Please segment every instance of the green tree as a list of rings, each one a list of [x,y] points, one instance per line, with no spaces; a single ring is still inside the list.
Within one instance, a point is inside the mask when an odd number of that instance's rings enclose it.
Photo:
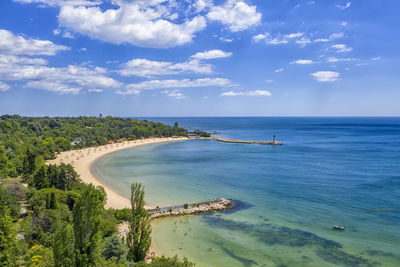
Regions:
[[[23,162],[23,168],[24,174],[28,175],[33,174],[36,168],[36,153],[35,153],[28,149],[25,154],[25,156]]]
[[[46,197],[46,209],[50,209],[50,194],[47,194]]]
[[[54,261],[54,266],[66,267],[70,267],[74,266],[74,236],[73,227],[66,222],[62,222],[58,224],[57,229],[54,235],[53,247]]]
[[[7,184],[3,185],[0,185],[0,206],[5,206],[10,212],[11,217],[12,215],[12,219],[16,220],[19,217],[20,213],[20,205],[18,202],[19,199],[11,194],[5,187]]]
[[[68,190],[72,188],[73,184],[74,184],[79,181],[79,176],[71,165],[60,164],[59,169],[59,173],[56,184],[55,182],[56,188],[63,190]]]
[[[101,199],[101,193],[91,184],[86,187],[81,196],[74,205],[73,214],[75,245],[74,243],[75,253],[75,262],[77,266],[94,266],[99,264],[101,259],[100,249],[101,239],[101,234],[99,229],[101,220],[101,212],[103,208],[103,203]]]
[[[131,185],[131,198],[132,214],[130,222],[130,230],[127,236],[127,242],[129,249],[128,255],[128,259],[133,261],[138,262],[144,259],[149,250],[151,243],[151,228],[149,215],[144,208],[145,203],[144,200],[144,187],[139,183],[135,183]]]
[[[50,199],[49,208],[52,209],[57,209],[58,205],[57,206],[57,201],[56,197],[55,192],[51,192],[50,195]]]
[[[119,235],[112,235],[106,239],[104,248],[102,254],[104,258],[108,260],[110,259],[116,262],[120,262],[124,260],[126,256],[127,252],[127,249],[125,245],[118,236]]]
[[[7,155],[6,155],[4,146],[0,146],[0,178],[2,178],[7,176],[7,172],[6,168],[8,161]]]
[[[18,173],[15,165],[12,161],[8,161],[6,165],[6,169],[5,169],[7,176],[12,177],[14,178],[18,176]]]
[[[57,150],[61,151],[65,151],[71,149],[72,147],[71,142],[67,139],[63,137],[59,136],[60,137],[55,138],[54,142],[55,142],[57,149]]]
[[[47,175],[47,167],[44,165],[42,165],[33,177],[33,186],[37,189],[48,188],[50,185]]]
[[[15,236],[15,232],[9,210],[4,204],[0,204],[0,266],[15,266],[16,246]]]

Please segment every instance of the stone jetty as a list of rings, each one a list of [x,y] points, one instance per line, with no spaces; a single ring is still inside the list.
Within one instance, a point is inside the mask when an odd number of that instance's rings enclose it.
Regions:
[[[249,140],[239,140],[226,138],[214,136],[211,137],[211,138],[218,141],[230,143],[234,143],[249,144],[258,144],[275,145],[282,145],[282,142],[276,141],[275,140],[271,141],[267,141]]]
[[[171,216],[179,216],[217,211],[222,211],[230,209],[234,209],[237,205],[235,202],[222,198],[220,198],[215,200],[204,202],[189,204],[185,207],[185,205],[181,206],[169,207],[161,208],[157,209],[147,210],[150,214],[151,219],[161,218]]]

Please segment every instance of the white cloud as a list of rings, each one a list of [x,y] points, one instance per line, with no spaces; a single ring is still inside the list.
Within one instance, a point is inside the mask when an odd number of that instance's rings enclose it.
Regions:
[[[259,42],[261,40],[265,39],[270,35],[267,33],[263,34],[259,34],[252,37],[252,40],[255,42]]]
[[[343,10],[349,8],[351,6],[351,2],[348,2],[344,5],[336,5],[336,7]]]
[[[0,65],[6,67],[6,63],[10,65],[10,68],[14,64],[34,65],[43,65],[47,64],[47,60],[40,58],[33,58],[21,56],[8,55],[2,54],[0,52]]]
[[[316,63],[312,60],[304,59],[301,59],[294,61],[289,64],[296,64],[303,65]]]
[[[269,91],[263,90],[258,90],[254,91],[251,91],[246,94],[248,96],[271,96],[271,93]]]
[[[337,52],[340,53],[344,53],[352,51],[352,48],[351,47],[347,47],[347,45],[345,44],[334,44],[336,45],[332,45],[332,49],[333,48],[337,49]]]
[[[192,56],[190,57],[197,59],[213,59],[230,57],[232,54],[231,52],[227,52],[219,50],[208,50],[210,51],[200,52],[199,52]]]
[[[88,93],[89,92],[99,93],[105,91],[102,89],[88,89]]]
[[[66,5],[77,6],[90,6],[97,5],[101,4],[101,1],[91,0],[14,0],[14,2],[18,2],[26,4],[29,4],[33,3],[40,4],[47,6],[53,6],[51,7],[58,6]]]
[[[42,80],[40,81],[31,81],[27,83],[25,87],[48,91],[53,92],[60,94],[78,94],[81,90],[81,88],[73,86],[69,84],[66,84],[61,82],[53,81]]]
[[[316,43],[321,42],[328,42],[332,41],[336,39],[342,38],[344,37],[344,33],[340,32],[341,33],[334,33],[329,36],[329,38],[319,38],[312,41]]]
[[[344,33],[342,32],[338,33],[334,33],[330,35],[329,39],[332,40],[342,38],[344,37]]]
[[[191,79],[173,80],[174,79],[168,80],[153,80],[145,81],[137,83],[130,84],[126,86],[126,90],[118,90],[117,93],[123,95],[137,94],[144,90],[149,90],[169,88],[192,88],[201,87],[224,86],[237,86],[229,80],[224,78],[199,78],[201,79],[189,80]]]
[[[208,74],[212,73],[212,65],[204,63],[196,59],[190,60],[186,62],[181,63],[177,63],[158,61],[153,61],[145,59],[133,59],[123,65],[123,68],[118,72],[124,76],[134,76],[147,77],[159,75],[172,75],[189,72],[203,74]]]
[[[172,10],[175,1],[156,0],[152,1],[132,1],[114,0],[113,3],[119,8],[103,10],[97,6],[77,6],[65,5],[61,6],[60,12],[58,18],[60,25],[65,27],[73,31],[89,36],[89,37],[116,44],[127,43],[143,47],[166,48],[185,44],[191,41],[197,32],[205,28],[206,24],[206,19],[202,16],[198,15],[186,20],[182,24],[177,24],[171,21],[171,17],[174,13]]]
[[[66,67],[47,67],[48,61],[42,58],[27,56],[43,55],[48,56],[55,55],[57,51],[70,49],[68,47],[55,45],[53,42],[34,39],[28,39],[22,36],[17,36],[10,32],[5,30],[0,30],[0,81],[18,81],[25,87],[50,91],[62,94],[69,93],[76,94],[85,89],[94,91],[103,88],[117,88],[121,86],[121,83],[109,77],[105,76],[108,70],[98,67],[87,67],[74,65],[70,65]]]
[[[224,92],[220,95],[222,96],[271,96],[271,93],[269,91],[263,90],[254,90],[256,91],[240,92],[236,92],[232,91]]]
[[[340,24],[341,26],[346,27],[348,24],[348,22],[344,21],[343,20]]]
[[[48,62],[39,58],[34,59],[0,54],[0,59],[6,59],[5,61],[0,60],[0,80],[5,81],[16,81],[23,82],[25,87],[50,91],[62,94],[69,93],[76,94],[85,89],[112,88],[117,88],[121,86],[121,83],[104,75],[104,69],[100,68],[90,68],[79,66],[71,65],[67,67],[60,67],[60,68],[44,66]],[[8,59],[11,61],[6,61]]]
[[[277,69],[273,72],[277,72],[276,73],[284,71],[284,68],[280,68],[278,69]]]
[[[234,39],[227,38],[221,37],[219,37],[220,40],[224,42],[231,43]]]
[[[372,60],[377,61],[377,60],[381,60],[383,58],[379,57],[376,57],[372,58]]]
[[[302,32],[296,32],[298,33],[293,33],[284,35],[285,38],[287,38],[291,39],[300,37],[304,35],[304,33]]]
[[[249,6],[246,2],[239,0],[227,0],[224,5],[220,6],[213,6],[210,11],[207,15],[208,19],[212,21],[218,21],[228,26],[228,27],[232,32],[236,32],[245,30],[252,26],[259,24],[262,16],[258,11],[257,13],[256,6]]]
[[[62,51],[69,50],[69,48],[65,46],[57,45],[50,41],[46,40],[31,39],[27,39],[22,36],[15,35],[11,32],[0,28],[0,53],[4,54],[17,55],[28,55],[32,56],[37,55],[44,55],[48,56],[51,55],[55,55],[58,51]]]
[[[256,35],[252,37],[253,42],[258,42],[265,39],[265,43],[269,45],[274,45],[287,44],[290,42],[294,42],[303,46],[308,45],[306,44],[312,43],[310,39],[304,36],[306,34],[302,32],[295,32],[297,33],[283,34],[279,33],[275,35],[274,36],[269,33],[263,33]]]
[[[197,12],[200,12],[208,8],[212,7],[212,0],[195,0],[197,1],[193,4]]]
[[[302,45],[300,46],[304,46],[312,42],[311,41],[309,38],[303,37],[299,40],[296,40],[296,43]]]
[[[336,81],[339,77],[341,75],[337,72],[327,71],[319,71],[309,74],[314,77],[314,79],[318,81],[319,82],[332,82]]]
[[[331,41],[327,38],[319,38],[312,41],[316,43],[321,42],[327,42]]]
[[[352,58],[343,58],[329,57],[327,60],[327,62],[332,63],[346,61],[352,61],[356,59]]]
[[[182,73],[186,73],[209,74],[213,72],[213,68],[212,65],[203,62],[202,60],[231,57],[232,53],[219,50],[208,50],[210,51],[200,52],[190,57],[192,58],[186,62],[178,63],[158,61],[154,61],[146,59],[135,59],[131,60],[124,64],[122,69],[118,71],[121,75],[126,76],[132,76],[149,77],[159,75],[174,75]]]
[[[166,90],[162,92],[164,93],[162,94],[165,94],[170,97],[172,97],[178,99],[183,99],[187,97],[185,96],[180,92],[177,90],[170,91]]]
[[[10,86],[1,81],[0,82],[0,92],[4,92],[8,90],[9,90]]]
[[[276,36],[278,37],[272,38],[267,39],[266,43],[270,45],[288,44],[287,43],[289,42],[288,39],[281,36]]]
[[[68,31],[64,31],[63,36],[65,38],[72,39],[76,38],[75,37],[72,33]]]

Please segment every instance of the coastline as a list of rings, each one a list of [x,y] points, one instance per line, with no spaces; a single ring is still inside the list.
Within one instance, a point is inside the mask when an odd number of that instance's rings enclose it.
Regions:
[[[97,160],[106,155],[111,153],[144,145],[151,144],[169,142],[191,140],[186,137],[171,138],[173,137],[165,137],[163,138],[146,139],[140,140],[126,141],[95,147],[91,147],[78,150],[65,151],[58,154],[56,159],[45,161],[49,164],[59,164],[63,163],[67,164],[71,164],[79,175],[82,182],[89,184],[91,183],[96,186],[102,186],[107,194],[107,201],[105,205],[105,208],[121,209],[130,207],[130,199],[119,194],[111,187],[99,181],[97,177],[91,172],[91,167]],[[150,208],[152,207],[146,206]]]

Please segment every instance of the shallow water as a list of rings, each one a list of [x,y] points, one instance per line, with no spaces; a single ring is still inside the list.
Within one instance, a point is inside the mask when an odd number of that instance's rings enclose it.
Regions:
[[[213,199],[223,197],[241,201],[241,207],[233,212],[218,213],[158,220],[153,226],[153,244],[166,255],[184,255],[202,266],[338,266],[400,266],[400,118],[150,118],[152,120],[171,124],[178,120],[180,126],[221,132],[221,136],[233,138],[266,140],[275,133],[284,146],[236,144],[223,143],[211,140],[197,140],[144,146],[107,155],[95,163],[92,169],[100,179],[124,195],[129,196],[129,184],[140,180],[145,186],[148,205],[163,206]],[[340,232],[331,230],[331,224],[346,225],[346,231]]]

